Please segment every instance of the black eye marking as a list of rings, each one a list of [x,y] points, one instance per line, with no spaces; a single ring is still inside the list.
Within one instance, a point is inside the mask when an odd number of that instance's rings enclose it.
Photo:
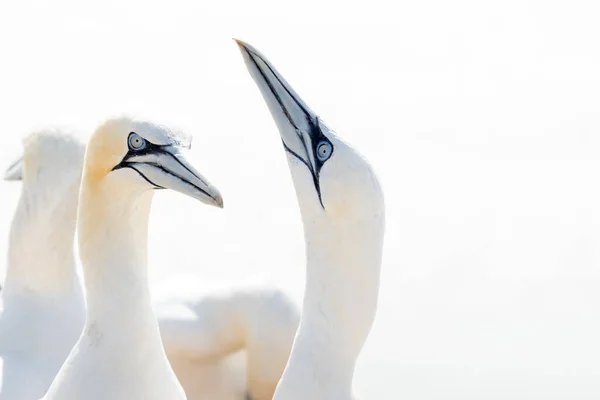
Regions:
[[[313,167],[309,160],[304,159],[294,151],[282,140],[283,145],[285,150],[307,166],[313,178],[313,182],[321,205],[323,209],[325,208],[323,204],[319,178],[320,178],[320,171],[327,160],[331,158],[335,147],[323,133],[320,127],[318,116],[314,120],[306,118],[310,128],[309,134],[311,141],[312,147],[309,151],[304,135],[298,134],[298,136],[302,144],[307,155],[312,153],[315,165]],[[318,151],[320,146],[326,146],[329,150],[327,158],[319,157]]]
[[[309,120],[310,132],[309,132],[311,140],[312,146],[313,155],[315,162],[315,168],[317,176],[318,176],[322,167],[329,158],[333,155],[334,147],[330,140],[324,135],[321,129],[319,122],[319,118],[315,117],[314,121]],[[319,152],[319,149],[324,146],[329,151],[324,158]]]
[[[131,146],[119,164],[112,169],[114,170],[119,169],[128,166],[127,161],[133,157],[139,157],[150,154],[154,153],[165,152],[164,148],[171,146],[170,144],[160,145],[155,144],[147,140],[142,138],[144,142],[143,148],[135,149],[131,149]],[[130,139],[133,135],[137,135],[141,138],[138,133],[131,132],[128,138],[128,146],[131,140]]]
[[[158,188],[162,188],[161,186],[153,183],[136,168],[132,166],[133,163],[128,162],[131,158],[135,157],[139,157],[153,153],[158,153],[163,152],[168,153],[163,149],[171,145],[158,145],[151,142],[143,138],[138,134],[132,131],[129,135],[127,140],[129,149],[119,164],[112,168],[112,171],[118,170],[124,168],[129,168],[133,169],[147,181],[155,187]],[[131,141],[132,143],[132,138],[136,138],[136,136],[142,139],[144,144],[138,149],[132,148]],[[133,143],[135,144],[139,142]]]

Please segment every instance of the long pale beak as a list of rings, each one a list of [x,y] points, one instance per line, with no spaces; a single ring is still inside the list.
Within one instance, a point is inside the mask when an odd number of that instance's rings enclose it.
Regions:
[[[219,191],[188,162],[182,153],[184,150],[176,146],[156,146],[149,151],[129,154],[115,169],[124,168],[130,168],[134,170],[156,189],[171,189],[196,199],[204,203],[218,207],[223,209],[223,200]]]
[[[21,181],[23,178],[23,172],[24,158],[21,156],[10,165],[6,171],[3,178],[6,181]]]
[[[247,67],[253,79],[259,88],[276,123],[286,150],[305,164],[309,169],[316,180],[318,172],[318,163],[315,159],[314,146],[323,135],[321,130],[319,118],[307,105],[267,59],[260,52],[250,45],[242,41],[234,39],[239,46]]]

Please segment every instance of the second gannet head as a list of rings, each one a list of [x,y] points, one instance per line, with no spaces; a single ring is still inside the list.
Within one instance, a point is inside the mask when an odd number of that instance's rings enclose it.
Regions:
[[[140,192],[153,189],[172,189],[197,199],[204,203],[222,208],[223,201],[219,191],[202,176],[185,158],[184,154],[191,146],[191,137],[162,125],[127,117],[118,117],[107,120],[95,131],[89,141],[85,164],[85,184],[99,184],[114,185]]]
[[[53,211],[50,203],[67,206],[63,203],[67,199],[71,201],[68,205],[77,200],[78,187],[82,169],[85,146],[77,136],[69,132],[56,128],[49,128],[35,131],[26,135],[22,141],[23,149],[23,154],[9,166],[4,175],[4,181],[22,181],[22,196],[27,196],[28,206],[39,205],[48,210]],[[77,207],[76,202],[74,207],[70,207],[71,211],[76,211]]]
[[[36,130],[23,138],[23,155],[9,167],[3,179],[22,182],[20,197],[11,225],[9,248],[9,264],[7,272],[7,289],[19,290],[23,287],[38,291],[62,288],[74,281],[74,269],[73,248],[76,223],[79,190],[85,146],[77,136],[59,128]]]
[[[260,52],[250,45],[238,40],[238,44],[250,73],[260,90],[277,125],[286,152],[303,219],[312,223],[316,220],[324,220],[341,223],[370,221],[377,216],[383,217],[384,209],[383,194],[378,180],[370,165],[356,150],[341,139],[313,112],[266,58]]]

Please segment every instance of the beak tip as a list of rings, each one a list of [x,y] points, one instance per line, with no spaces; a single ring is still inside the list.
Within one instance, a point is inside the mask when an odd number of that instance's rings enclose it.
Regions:
[[[241,52],[242,50],[242,53],[250,54],[254,54],[260,57],[260,53],[253,46],[242,40],[235,38],[232,39],[237,43]]]
[[[20,181],[22,180],[21,176],[15,175],[9,172],[6,172],[2,178],[3,181],[9,182]]]
[[[241,40],[236,38],[232,38],[238,45],[238,46],[242,47],[246,47],[248,45],[243,41]]]
[[[2,180],[7,181],[21,181],[23,178],[23,164],[24,162],[23,157],[20,157],[5,171],[3,175]]]
[[[215,205],[219,208],[223,209],[224,208],[224,204],[222,196],[219,193],[218,195],[214,197],[215,203]]]

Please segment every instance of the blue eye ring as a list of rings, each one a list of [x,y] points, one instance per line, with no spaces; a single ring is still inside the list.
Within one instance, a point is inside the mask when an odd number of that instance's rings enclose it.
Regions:
[[[145,139],[143,138],[138,134],[132,131],[129,135],[128,140],[128,145],[130,150],[134,151],[138,151],[142,150],[146,147],[147,143]]]
[[[331,143],[327,141],[323,140],[317,144],[316,151],[316,155],[319,161],[323,162],[330,158],[333,150],[333,147]]]

